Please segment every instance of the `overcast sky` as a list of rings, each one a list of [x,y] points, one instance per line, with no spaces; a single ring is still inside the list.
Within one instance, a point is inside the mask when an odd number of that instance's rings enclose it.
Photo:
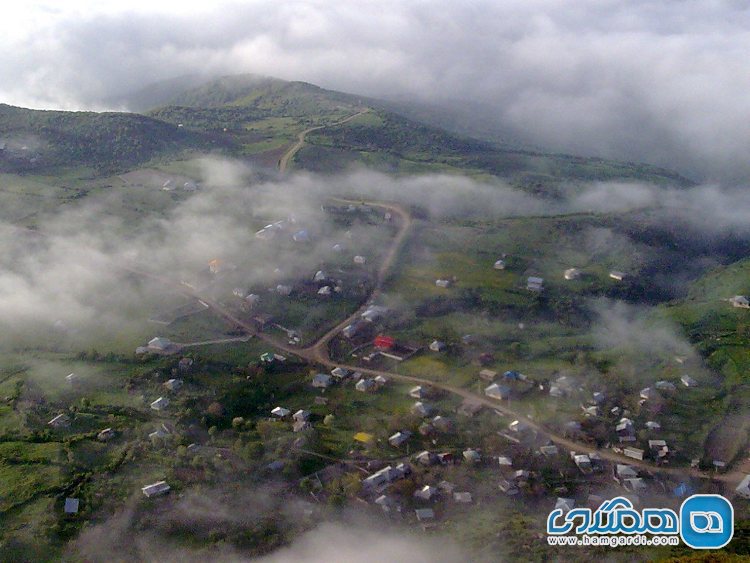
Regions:
[[[0,101],[30,107],[102,108],[100,101],[160,79],[198,71],[230,73],[252,72],[317,83],[321,86],[374,96],[405,97],[436,102],[469,100],[483,104],[483,118],[521,140],[557,150],[652,162],[675,168],[700,180],[744,181],[750,174],[747,156],[750,148],[750,74],[747,59],[750,48],[750,13],[746,2],[709,0],[579,0],[575,2],[546,0],[324,1],[265,0],[230,2],[68,0],[15,3],[16,9],[4,6],[0,28]]]

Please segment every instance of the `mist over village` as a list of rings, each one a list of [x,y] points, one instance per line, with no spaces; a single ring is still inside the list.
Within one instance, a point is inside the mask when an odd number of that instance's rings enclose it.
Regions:
[[[0,561],[348,561],[738,561],[750,555],[750,209],[745,54],[748,8],[740,3],[556,2],[370,2],[342,5],[323,1],[117,2],[78,0],[65,6],[41,0],[6,10],[0,41],[9,55],[0,62],[0,485]]]

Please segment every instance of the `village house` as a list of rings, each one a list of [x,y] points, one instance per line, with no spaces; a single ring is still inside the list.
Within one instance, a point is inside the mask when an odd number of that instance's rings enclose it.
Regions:
[[[469,463],[476,464],[481,462],[481,454],[477,450],[470,448],[463,452],[463,456],[465,461]]]
[[[565,514],[569,512],[575,508],[575,500],[571,498],[566,498],[558,497],[554,508],[555,510],[560,509],[562,510],[563,514]]]
[[[78,376],[74,373],[69,373],[65,378],[67,383],[71,385],[76,385],[78,382]]]
[[[56,416],[48,422],[48,425],[54,428],[62,428],[70,426],[70,420],[68,416],[64,413]]]
[[[165,351],[172,345],[171,341],[167,338],[161,337],[155,337],[148,342],[147,347],[149,350],[156,351]]]
[[[293,414],[292,418],[296,421],[307,421],[309,420],[311,416],[311,412],[307,410],[301,409],[300,409]]]
[[[539,452],[546,457],[553,457],[559,455],[559,450],[557,446],[553,444],[542,446],[539,448]]]
[[[660,380],[655,383],[654,386],[658,391],[672,392],[676,391],[676,386],[672,383],[668,381]]]
[[[424,485],[422,488],[415,491],[413,495],[416,499],[428,502],[436,498],[439,493],[438,489],[430,485]]]
[[[652,431],[656,431],[661,429],[661,425],[659,422],[653,421],[646,421],[645,425],[647,429]]]
[[[510,388],[504,385],[500,385],[496,383],[492,383],[491,385],[485,388],[484,392],[486,396],[496,399],[501,400],[505,400],[509,399],[510,395]]]
[[[593,472],[592,462],[588,455],[584,454],[576,454],[575,452],[571,452],[571,456],[575,464],[581,473],[585,475],[590,474]]]
[[[192,358],[186,357],[184,357],[179,360],[178,365],[178,369],[183,372],[185,372],[189,371],[192,366],[194,362]]]
[[[624,464],[616,464],[614,468],[614,475],[615,481],[621,484],[623,480],[627,479],[638,478],[638,473],[632,466]]]
[[[602,405],[600,404],[604,403],[606,398],[604,393],[602,392],[593,392],[592,397],[592,402],[597,405]]]
[[[506,456],[498,456],[497,460],[498,464],[501,468],[506,469],[512,468],[512,460],[510,457]]]
[[[415,461],[424,466],[430,466],[435,464],[439,461],[435,453],[424,450],[426,451],[419,452],[415,457]]]
[[[453,495],[454,502],[465,504],[469,504],[472,503],[472,496],[470,492],[454,492]]]
[[[657,395],[655,391],[655,390],[650,387],[645,387],[647,388],[642,389],[639,394],[640,398],[644,401],[656,399]]]
[[[416,399],[424,399],[428,398],[430,394],[427,389],[420,385],[419,385],[412,388],[409,392],[409,396]]]
[[[309,421],[305,420],[295,420],[292,425],[292,429],[294,433],[298,433],[308,429],[313,428]]]
[[[421,508],[419,509],[415,509],[415,513],[416,517],[419,522],[424,522],[433,520],[435,517],[434,509],[430,508]]]
[[[79,509],[80,502],[78,498],[66,498],[64,502],[64,514],[74,514],[78,513]]]
[[[507,479],[501,479],[498,484],[499,490],[509,496],[513,496],[519,494],[519,490],[515,484],[515,483]]]
[[[313,378],[312,382],[312,386],[315,388],[328,389],[333,383],[332,377],[327,374],[321,373],[317,373]]]
[[[577,279],[580,277],[581,273],[577,268],[569,268],[564,271],[564,280],[570,280],[568,281]]]
[[[342,380],[347,378],[353,373],[349,369],[341,367],[336,367],[331,371],[331,375],[338,380]]]
[[[389,465],[383,468],[362,480],[362,487],[367,491],[374,491],[381,492],[386,487],[393,482],[404,477],[406,474],[403,469],[400,470]]]
[[[438,462],[442,465],[446,465],[454,463],[455,459],[453,453],[449,452],[442,452],[437,454]]]
[[[180,389],[183,385],[183,381],[180,379],[171,378],[162,385],[170,391],[176,391]]]
[[[115,437],[116,433],[112,428],[106,428],[102,430],[97,434],[97,440],[103,442],[108,441]]]
[[[362,392],[368,392],[376,390],[378,386],[376,382],[372,379],[368,378],[363,378],[358,381],[355,386],[355,390]]]
[[[617,270],[612,270],[614,271],[610,271],[609,276],[612,279],[618,281],[622,281],[625,279],[626,275],[625,273]]]
[[[354,264],[360,265],[364,265],[366,263],[366,259],[365,257],[360,255],[356,255],[353,259]]]
[[[446,480],[442,480],[438,485],[438,489],[443,493],[448,495],[452,495],[456,487],[455,484]]]
[[[427,437],[432,436],[436,433],[434,426],[429,422],[425,421],[420,424],[418,428],[418,432],[423,436]]]
[[[435,340],[429,345],[429,349],[434,352],[440,352],[444,351],[447,347],[447,346],[444,342],[436,340]]]
[[[388,312],[388,308],[383,306],[371,305],[361,314],[361,318],[367,321],[372,323],[377,322],[384,318]]]
[[[680,380],[681,382],[684,386],[689,388],[698,386],[698,382],[693,378],[689,375],[686,374],[681,376]]]
[[[736,488],[735,493],[739,496],[745,499],[750,499],[750,475],[746,475]]]
[[[506,264],[504,260],[500,259],[499,259],[494,262],[493,268],[496,270],[503,270],[506,268]]]
[[[291,411],[290,410],[280,406],[278,406],[271,410],[271,414],[279,418],[284,418],[290,415]]]
[[[616,433],[618,437],[620,443],[627,442],[634,442],[636,438],[634,425],[632,420],[623,417],[617,424],[615,428]]]
[[[421,401],[418,401],[412,406],[411,410],[412,414],[423,417],[428,417],[432,415],[435,409],[430,405]]]
[[[170,486],[164,481],[160,481],[150,485],[144,486],[142,489],[143,494],[147,497],[150,498],[158,496],[165,494],[170,490]]]
[[[452,280],[446,279],[437,279],[435,282],[436,287],[442,288],[444,289],[448,288],[452,286]]]
[[[378,375],[372,380],[379,386],[377,387],[382,387],[388,384],[390,380],[386,377],[382,375]]]
[[[432,420],[432,425],[439,431],[445,433],[451,432],[453,429],[453,424],[451,420],[447,418],[440,415],[436,415]]]
[[[526,287],[528,291],[539,292],[543,291],[544,282],[543,278],[534,276],[527,277],[527,283]]]
[[[245,293],[243,289],[239,288],[235,288],[232,290],[232,294],[237,297],[242,298],[244,297]]]
[[[317,290],[317,295],[324,296],[324,297],[332,295],[333,289],[329,286],[327,285],[322,287]]]
[[[370,324],[366,321],[359,319],[346,326],[342,331],[343,336],[348,339],[352,339],[359,335],[369,328]]]
[[[643,460],[645,452],[641,449],[633,447],[625,447],[623,450],[623,455],[638,460]]]
[[[395,339],[392,337],[384,335],[378,335],[373,342],[374,347],[379,350],[389,350],[393,348],[395,344]]]
[[[391,436],[388,440],[390,444],[394,447],[399,447],[408,441],[412,434],[409,430],[405,430],[396,433]]]
[[[742,295],[737,295],[730,298],[729,301],[733,307],[738,308],[742,308],[746,309],[750,308],[750,301],[746,296]]]
[[[479,377],[484,380],[486,381],[493,382],[497,376],[498,374],[496,371],[488,369],[482,369],[479,373]]]
[[[165,425],[161,425],[153,432],[149,433],[148,438],[152,440],[165,438],[170,435],[170,433]]]
[[[292,235],[292,241],[299,243],[305,243],[310,242],[311,239],[308,231],[303,229],[296,232]]]
[[[169,400],[164,397],[160,397],[154,401],[150,404],[150,408],[154,410],[159,411],[164,410],[169,404]]]
[[[669,448],[665,440],[649,440],[648,443],[650,453],[654,460],[658,462],[665,461],[669,454]]]
[[[369,446],[375,442],[375,438],[372,434],[365,432],[360,431],[360,432],[355,433],[353,437],[355,441]]]
[[[283,284],[279,284],[275,287],[275,291],[278,295],[285,296],[289,296],[292,292],[292,287],[288,285]]]

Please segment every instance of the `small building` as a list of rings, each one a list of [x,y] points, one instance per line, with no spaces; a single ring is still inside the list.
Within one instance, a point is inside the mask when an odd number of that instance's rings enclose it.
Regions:
[[[539,452],[546,457],[553,457],[559,455],[559,450],[557,446],[553,444],[542,446],[539,448]]]
[[[411,410],[412,414],[423,417],[427,417],[431,416],[435,409],[430,405],[424,402],[418,401],[412,406]]]
[[[641,449],[633,447],[625,447],[623,450],[623,454],[628,457],[638,460],[643,460],[645,452]]]
[[[563,514],[565,514],[569,512],[575,508],[575,500],[571,498],[558,497],[554,508],[555,510],[560,509],[562,510]]]
[[[647,429],[652,431],[656,431],[661,429],[661,425],[659,422],[653,421],[646,421],[645,425]]]
[[[395,447],[399,447],[408,441],[412,434],[410,431],[406,430],[404,431],[400,431],[392,435],[389,439],[389,444]]]
[[[440,352],[444,351],[447,347],[447,346],[444,342],[436,340],[435,340],[429,345],[429,349],[434,352]]]
[[[507,479],[501,479],[498,484],[499,490],[509,496],[513,496],[519,494],[519,490],[515,484],[515,483]]]
[[[451,420],[441,415],[438,415],[433,418],[431,422],[435,429],[441,432],[446,433],[453,431],[453,424]]]
[[[78,383],[78,376],[74,373],[69,373],[65,378],[67,383],[71,385],[74,385]]]
[[[464,504],[468,504],[472,503],[472,496],[470,492],[453,492],[453,498],[455,502]]]
[[[626,464],[616,464],[614,471],[614,475],[616,479],[621,481],[625,479],[633,478],[637,478],[638,474],[636,470],[631,466]]]
[[[324,296],[328,296],[332,295],[332,289],[330,286],[326,285],[318,289],[317,294],[317,295]]]
[[[750,475],[745,475],[743,479],[735,489],[735,493],[739,496],[745,499],[750,499]]]
[[[354,436],[354,440],[361,443],[368,445],[374,443],[375,437],[371,434],[364,432],[357,432]]]
[[[70,426],[70,420],[68,416],[64,413],[56,416],[48,422],[48,425],[54,428],[62,428]]]
[[[497,461],[498,459],[498,465],[502,468],[511,468],[512,466],[512,460],[510,457],[506,456],[498,456]]]
[[[419,385],[412,388],[409,392],[409,396],[416,399],[424,399],[429,397],[429,393],[425,387]]]
[[[430,485],[426,485],[414,492],[413,496],[417,499],[424,501],[430,501],[437,497],[439,492],[437,488]]]
[[[641,390],[639,395],[641,399],[645,401],[654,399],[656,397],[656,393],[655,390],[650,387],[647,387]]]
[[[750,309],[750,301],[746,296],[740,295],[736,295],[729,299],[729,301],[733,307],[738,308]]]
[[[282,296],[289,296],[292,292],[292,287],[288,285],[282,284],[278,284],[275,289],[276,293]]]
[[[534,276],[527,277],[527,287],[526,285],[527,290],[535,292],[539,292],[543,291],[544,287],[544,282],[543,278]]]
[[[292,429],[294,433],[298,433],[313,427],[312,426],[309,421],[305,420],[295,420],[292,425]]]
[[[242,298],[244,297],[245,293],[243,289],[239,288],[235,288],[232,290],[232,294],[237,297]]]
[[[503,270],[506,268],[506,264],[504,260],[500,259],[499,259],[494,263],[493,268],[496,270]]]
[[[163,385],[164,387],[173,392],[179,390],[183,385],[183,380],[179,379],[172,378],[167,381]]]
[[[496,383],[492,383],[491,385],[485,388],[484,392],[486,396],[496,399],[501,400],[507,400],[510,396],[510,388],[504,385],[500,385]]]
[[[481,455],[476,449],[469,448],[463,452],[463,456],[465,461],[469,463],[475,464],[481,462]]]
[[[389,350],[393,348],[395,344],[395,339],[392,337],[384,335],[378,335],[373,342],[374,347],[379,350]]]
[[[574,462],[578,469],[584,474],[591,474],[593,471],[593,466],[591,460],[589,456],[585,454],[579,454],[571,453]]]
[[[366,259],[365,257],[360,255],[356,255],[353,259],[354,264],[360,265],[364,265],[366,263]]]
[[[615,428],[616,433],[620,442],[632,442],[636,441],[635,431],[634,426],[632,420],[622,417],[618,423]]]
[[[452,286],[452,281],[448,279],[437,279],[435,282],[436,287],[442,288],[444,289],[448,288]]]
[[[292,418],[296,421],[307,421],[309,420],[311,416],[311,412],[307,410],[301,409],[299,410],[293,414]]]
[[[696,387],[698,386],[698,382],[693,378],[689,375],[686,374],[681,376],[680,380],[683,385],[690,388],[692,387]]]
[[[459,407],[458,406],[457,413],[470,418],[475,416],[485,407],[482,403],[469,399],[465,399]]]
[[[371,324],[366,321],[360,319],[348,325],[342,330],[342,334],[345,338],[350,339],[354,338],[366,330]]]
[[[290,415],[291,413],[292,412],[288,409],[280,406],[278,406],[271,410],[271,414],[279,418],[284,418]]]
[[[479,373],[479,377],[484,380],[486,381],[493,382],[497,376],[498,374],[496,371],[488,369],[482,369]]]
[[[425,450],[419,453],[415,456],[415,460],[421,465],[426,466],[430,466],[436,464],[438,461],[437,455],[431,452]]]
[[[672,383],[668,381],[660,380],[655,383],[654,385],[657,390],[662,391],[668,392],[672,392],[676,391],[676,386]]]
[[[661,461],[665,459],[669,454],[669,448],[665,440],[649,440],[648,444],[651,455],[656,461]]]
[[[415,509],[415,513],[416,517],[419,522],[424,522],[434,520],[435,516],[434,510],[431,508],[418,508],[420,509]]]
[[[342,380],[348,378],[352,374],[351,370],[339,366],[335,368],[331,371],[331,375],[338,380]]]
[[[64,504],[64,514],[74,514],[78,513],[79,507],[80,502],[78,498],[66,498]]]
[[[377,383],[373,379],[367,378],[363,378],[358,381],[355,385],[355,390],[362,392],[367,392],[374,391],[377,387]]]
[[[192,367],[194,362],[192,358],[186,357],[184,357],[179,360],[178,365],[178,369],[183,372],[189,371],[191,367]]]
[[[260,296],[252,293],[247,295],[244,299],[246,303],[249,308],[252,308],[256,306],[260,303]]]
[[[169,400],[164,397],[160,397],[154,401],[150,405],[151,409],[158,411],[164,410],[169,404]]]
[[[170,490],[170,486],[164,481],[161,481],[148,485],[142,488],[142,492],[146,497],[150,498],[158,496],[165,494]]]
[[[614,270],[609,272],[609,277],[614,280],[618,281],[622,281],[625,279],[626,275],[625,273],[617,270]]]
[[[313,377],[312,384],[313,387],[318,388],[326,389],[330,387],[333,383],[332,377],[327,374],[322,373],[318,373]]]
[[[103,442],[108,441],[115,437],[116,433],[112,428],[106,428],[102,430],[97,434],[97,440]]]
[[[171,346],[171,342],[168,338],[160,337],[155,337],[148,342],[147,348],[153,350],[159,351],[163,351],[167,349]]]
[[[437,458],[439,463],[443,465],[446,465],[454,463],[454,457],[453,453],[449,452],[442,452],[437,454]]]
[[[599,405],[600,405],[605,402],[606,398],[604,393],[600,392],[594,392],[592,395],[592,400],[594,404]]]
[[[389,383],[389,379],[386,377],[382,375],[377,375],[373,380],[379,387],[383,387]]]
[[[567,280],[574,280],[579,278],[581,274],[580,270],[576,268],[569,268],[564,271],[564,279]]]
[[[292,241],[299,243],[306,243],[311,241],[310,236],[308,231],[303,229],[296,232],[292,235]]]
[[[388,312],[388,308],[383,306],[375,305],[371,305],[360,315],[362,319],[372,323],[376,322],[384,318]]]

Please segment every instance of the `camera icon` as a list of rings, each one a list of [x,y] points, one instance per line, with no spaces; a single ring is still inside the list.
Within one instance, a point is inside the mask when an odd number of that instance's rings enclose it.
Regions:
[[[708,494],[690,496],[682,504],[680,510],[680,535],[685,544],[694,549],[717,549],[726,546],[733,537],[734,519],[734,512],[733,507],[729,501],[721,495]]]

